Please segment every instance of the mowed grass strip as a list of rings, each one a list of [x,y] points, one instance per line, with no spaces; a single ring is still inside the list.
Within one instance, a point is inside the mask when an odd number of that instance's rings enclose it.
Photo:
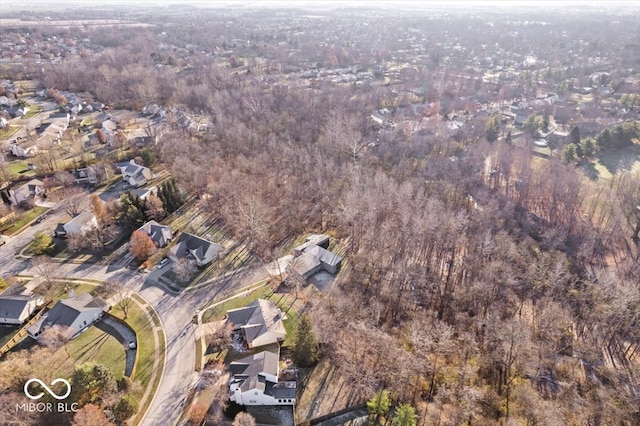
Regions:
[[[111,314],[127,322],[136,333],[138,349],[137,360],[131,380],[139,381],[143,388],[146,388],[149,383],[153,368],[154,359],[156,355],[155,350],[155,345],[152,324],[148,319],[143,309],[136,304],[132,304],[129,309],[127,318],[124,320],[124,314],[120,308],[116,306],[111,310]]]
[[[132,376],[132,380],[139,382],[141,386],[138,392],[132,393],[132,397],[140,403],[147,388],[150,389],[148,398],[139,406],[137,414],[130,424],[137,425],[142,419],[142,417],[151,403],[154,395],[160,383],[162,376],[162,370],[165,358],[166,343],[163,331],[158,330],[156,335],[159,343],[157,352],[154,336],[154,326],[145,313],[145,309],[134,303],[129,310],[126,322],[135,330],[138,342],[138,351],[136,364]],[[125,319],[122,310],[118,307],[114,307],[111,312],[115,316],[121,319]],[[151,381],[154,368],[154,360],[158,357],[157,373],[153,381]],[[154,321],[160,322],[155,311],[149,308],[148,310]],[[134,294],[132,297],[139,302],[146,303],[140,296]]]
[[[5,235],[12,235],[18,232],[30,222],[36,219],[40,215],[48,210],[47,208],[43,207],[36,207],[21,215],[12,225],[2,230]]]

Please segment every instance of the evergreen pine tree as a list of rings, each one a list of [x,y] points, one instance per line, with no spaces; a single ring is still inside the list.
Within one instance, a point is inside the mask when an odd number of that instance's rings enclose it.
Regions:
[[[319,358],[319,351],[318,346],[312,327],[311,321],[308,315],[304,314],[300,319],[295,333],[294,342],[291,352],[293,361],[300,367],[309,367],[315,364]]]

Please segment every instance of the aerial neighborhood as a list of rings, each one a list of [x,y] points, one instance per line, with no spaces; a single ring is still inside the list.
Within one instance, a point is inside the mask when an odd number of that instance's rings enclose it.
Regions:
[[[632,2],[591,2],[588,7],[490,2],[273,3],[237,5],[202,2],[171,4],[86,4],[73,0],[69,4],[2,2],[0,17],[0,400],[0,423],[11,425],[107,426],[214,425],[636,425],[640,422],[640,295],[640,83],[639,6]]]

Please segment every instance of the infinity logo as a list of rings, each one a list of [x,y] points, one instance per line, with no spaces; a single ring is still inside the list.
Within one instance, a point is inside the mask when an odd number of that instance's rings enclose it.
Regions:
[[[32,378],[25,383],[24,388],[24,392],[27,397],[33,400],[40,399],[44,394],[44,392],[34,395],[30,394],[28,387],[31,383],[35,382],[39,384],[55,399],[60,400],[67,398],[71,392],[71,387],[70,383],[66,380],[62,378],[57,378],[51,382],[51,386],[55,385],[56,383],[61,382],[67,386],[67,390],[65,394],[59,395],[54,392],[43,382],[39,379],[35,378]]]

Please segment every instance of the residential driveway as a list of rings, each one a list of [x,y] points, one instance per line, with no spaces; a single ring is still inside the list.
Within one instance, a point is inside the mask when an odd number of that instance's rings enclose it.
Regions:
[[[137,339],[134,331],[124,324],[114,319],[108,315],[104,315],[101,321],[99,321],[94,325],[99,329],[115,337],[123,346],[123,350],[125,350],[126,359],[126,363],[124,375],[130,377],[132,371],[135,363],[137,348]],[[134,344],[134,349],[130,348],[129,344],[133,342]]]

